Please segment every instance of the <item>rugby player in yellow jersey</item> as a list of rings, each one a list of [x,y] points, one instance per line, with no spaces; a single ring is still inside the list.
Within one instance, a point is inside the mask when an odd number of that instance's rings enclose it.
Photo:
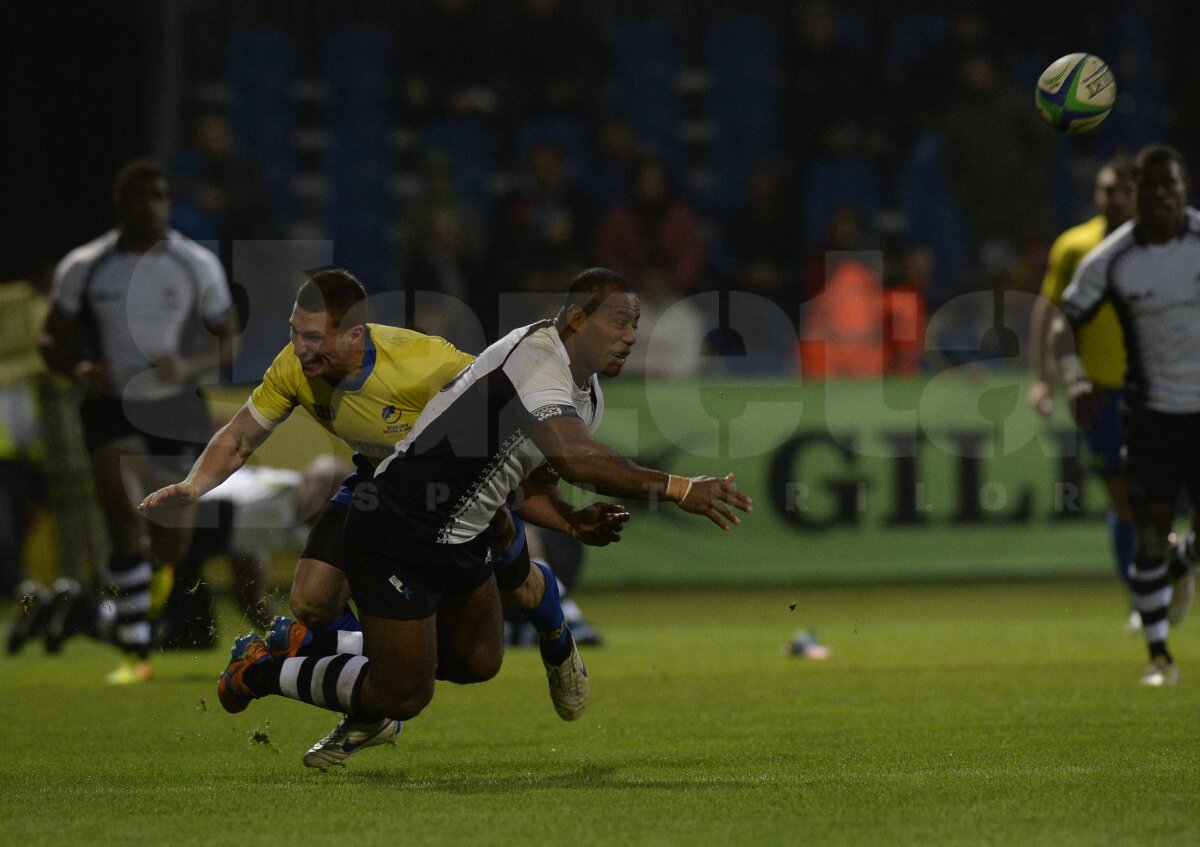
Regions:
[[[314,522],[296,570],[290,601],[300,626],[285,618],[278,619],[269,637],[282,649],[295,650],[294,636],[321,630],[337,635],[340,652],[361,652],[361,632],[347,604],[351,593],[343,571],[338,566],[341,529],[355,498],[371,496],[361,484],[370,481],[375,466],[394,451],[430,399],[474,359],[440,338],[365,321],[366,295],[360,282],[343,269],[318,272],[299,290],[290,320],[291,344],[278,355],[244,406],[215,434],[184,480],[149,494],[139,509],[187,506],[234,474],[297,406],[303,407],[320,425],[355,449],[356,470]],[[540,644],[556,709],[564,719],[576,719],[587,705],[587,676],[567,671],[583,667],[570,632],[563,621],[556,581],[542,566],[531,568],[520,519],[504,517],[493,526],[497,581],[508,606],[521,610],[542,636]],[[520,513],[540,526],[572,534],[585,543],[600,547],[617,539],[629,512],[606,503],[573,510],[559,497],[556,485],[525,489]]]
[[[1072,385],[1085,375],[1093,390],[1071,397],[1073,414],[1082,430],[1092,456],[1093,468],[1106,488],[1110,503],[1108,519],[1117,572],[1128,590],[1134,551],[1134,525],[1121,462],[1120,394],[1125,379],[1126,355],[1121,327],[1114,306],[1106,303],[1077,335],[1078,357],[1086,374],[1059,374],[1064,385]],[[1081,260],[1110,233],[1134,215],[1135,190],[1132,162],[1118,157],[1104,164],[1096,175],[1094,199],[1099,215],[1064,232],[1052,245],[1039,300],[1032,312],[1030,338],[1034,375],[1028,401],[1040,413],[1048,416],[1053,408],[1054,351],[1048,341],[1056,310]],[[1128,628],[1131,633],[1139,632],[1140,624],[1136,611],[1131,611]]]

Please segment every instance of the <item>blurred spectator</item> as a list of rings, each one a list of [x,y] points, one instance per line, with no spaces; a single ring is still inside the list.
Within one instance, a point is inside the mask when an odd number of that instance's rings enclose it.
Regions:
[[[905,111],[896,113],[905,121],[920,124],[936,121],[953,98],[964,62],[971,56],[992,53],[994,48],[993,37],[987,21],[977,9],[961,8],[950,14],[950,25],[945,34],[919,53],[919,57],[906,68],[896,69],[904,72],[903,101],[910,107]]]
[[[796,4],[795,26],[785,46],[786,99],[785,116],[787,138],[796,139],[803,154],[831,153],[840,155],[871,154],[879,152],[887,145],[878,116],[880,111],[877,93],[883,91],[881,70],[872,66],[872,54],[858,51],[840,35],[831,4],[819,1]]]
[[[422,188],[420,196],[409,204],[407,211],[396,230],[401,267],[408,265],[424,247],[433,226],[434,219],[440,212],[447,211],[453,215],[460,230],[458,250],[469,262],[482,262],[487,250],[487,236],[486,227],[472,205],[457,189],[453,164],[449,155],[439,150],[433,150],[426,155],[422,165]]]
[[[557,0],[517,0],[515,9],[509,18],[504,41],[504,69],[508,78],[510,100],[517,115],[523,117],[569,114],[588,114],[589,98],[596,89],[603,70],[598,33],[586,16],[587,4]]]
[[[822,379],[842,377],[879,377],[885,372],[884,326],[884,296],[881,281],[877,273],[862,262],[847,258],[831,267],[831,275],[821,296],[810,302],[805,309],[804,328],[798,348],[803,377],[807,379]]]
[[[661,268],[666,274],[670,290],[677,294],[692,293],[701,287],[706,255],[705,237],[697,215],[690,205],[677,195],[670,174],[662,161],[654,158],[640,160],[627,198],[607,213],[597,229],[595,252],[599,263],[616,271],[627,279],[639,279],[651,268]]]
[[[926,294],[933,273],[935,258],[933,251],[923,246],[910,246],[901,252],[895,272],[886,278],[883,299],[885,327],[885,372],[892,375],[915,376],[922,372],[927,318]]]
[[[748,181],[745,204],[731,215],[725,223],[725,245],[737,268],[740,288],[758,293],[779,305],[795,324],[801,295],[795,279],[798,254],[798,237],[797,213],[791,200],[792,195],[779,169],[760,163]]]
[[[231,270],[232,243],[236,240],[268,240],[277,237],[268,185],[261,169],[237,149],[228,117],[221,112],[203,111],[194,119],[190,146],[183,148],[172,157],[169,164],[175,194],[171,222],[176,229],[195,240],[220,242],[220,256],[228,274]]]
[[[862,212],[851,206],[840,206],[830,219],[826,235],[821,245],[806,254],[803,261],[800,296],[803,301],[808,301],[820,295],[826,288],[828,275],[833,274],[833,268],[827,267],[831,254],[866,251],[876,249],[878,245],[869,230],[867,222]]]
[[[465,229],[460,210],[452,205],[434,208],[420,247],[409,257],[403,273],[403,283],[416,291],[442,293],[452,300],[443,304],[423,302],[418,305],[413,326],[424,333],[443,337],[458,345],[463,344],[465,349],[474,349],[480,340],[471,334],[476,320],[483,321],[491,306],[489,292],[486,288],[482,261],[466,249]],[[460,303],[469,311],[465,313]]]
[[[639,300],[641,310],[637,333],[638,340],[624,366],[623,373],[648,379],[681,379],[698,376],[704,365],[703,348],[706,322],[703,312],[691,299],[678,297],[671,288],[667,274],[658,268],[649,268],[639,277],[632,281]],[[653,345],[653,356],[647,355]]]
[[[600,120],[595,131],[595,153],[588,185],[588,199],[593,213],[598,216],[607,212],[625,197],[632,182],[633,175],[642,156],[641,146],[636,131],[628,121],[616,115],[609,115]]]
[[[505,201],[499,221],[496,243],[498,262],[503,279],[514,280],[518,288],[525,291],[561,291],[584,259],[585,215],[582,202],[569,182],[566,158],[560,147],[548,142],[539,142],[530,147],[524,172],[517,177],[515,187]]]
[[[472,0],[423,0],[416,4],[404,24],[401,40],[399,77],[401,81],[400,99],[404,115],[411,119],[422,119],[474,115],[491,116],[500,108],[497,92],[497,51],[496,25],[491,4]]]
[[[1001,80],[991,59],[979,53],[968,56],[960,68],[958,93],[943,118],[945,164],[952,187],[966,215],[975,249],[998,255],[992,241],[1020,250],[1032,239],[1046,240],[1054,227],[1051,210],[1051,176],[1057,156],[1056,141],[1029,102],[1029,97],[1016,91]]]
[[[46,311],[46,301],[27,282],[5,282],[0,285],[0,436],[0,597],[11,597],[24,576],[22,558],[23,546],[35,509],[45,498],[45,484],[42,471],[43,449],[38,422],[37,401],[37,381],[45,369],[37,350],[35,333]]]

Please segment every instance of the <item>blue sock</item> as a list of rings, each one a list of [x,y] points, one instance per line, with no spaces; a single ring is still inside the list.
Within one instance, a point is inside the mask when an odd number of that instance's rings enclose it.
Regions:
[[[545,578],[546,589],[541,602],[537,608],[523,611],[523,616],[532,624],[539,634],[539,647],[543,660],[550,665],[560,665],[570,654],[571,636],[564,619],[557,579],[548,566],[540,562],[533,563],[541,569]]]
[[[359,621],[354,613],[349,606],[346,606],[341,615],[321,630],[323,632],[335,632],[340,631],[361,632],[361,626]]]
[[[1134,558],[1134,523],[1130,520],[1120,520],[1114,512],[1110,511],[1107,516],[1111,537],[1112,546],[1116,560],[1117,573],[1127,589],[1132,590],[1130,579],[1130,571]]]
[[[526,532],[525,525],[522,519],[514,513],[511,517],[514,527],[514,535],[512,543],[503,553],[497,554],[493,551],[492,560],[493,570],[499,572],[515,564],[526,546]]]

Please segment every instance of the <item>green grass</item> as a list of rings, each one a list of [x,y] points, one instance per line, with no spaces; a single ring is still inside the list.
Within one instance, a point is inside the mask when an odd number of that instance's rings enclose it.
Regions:
[[[427,712],[408,725],[396,748],[368,750],[343,769],[325,775],[302,768],[301,753],[333,724],[333,715],[279,698],[259,702],[237,717],[220,711],[212,683],[223,662],[219,652],[160,656],[156,681],[130,690],[109,690],[100,682],[112,656],[102,647],[74,642],[55,660],[32,650],[0,663],[0,714],[5,754],[0,762],[0,844],[337,845],[528,845],[1055,844],[1183,844],[1200,842],[1199,643],[1191,620],[1173,641],[1184,675],[1176,689],[1146,690],[1135,684],[1143,659],[1141,640],[1123,635],[1119,590],[1106,580],[1065,582],[770,589],[749,591],[679,590],[587,592],[579,600],[610,643],[586,654],[594,686],[589,711],[576,725],[559,722],[549,705],[537,657],[512,650],[498,679],[474,688],[441,687]],[[814,626],[835,654],[820,664],[783,655],[781,647],[795,629]]]

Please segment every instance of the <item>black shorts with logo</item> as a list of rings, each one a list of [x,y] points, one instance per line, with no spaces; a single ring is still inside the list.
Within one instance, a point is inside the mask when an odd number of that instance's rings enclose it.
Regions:
[[[380,531],[379,521],[387,520],[382,514],[364,512],[351,507],[348,513],[342,538],[343,548],[339,565],[347,574],[352,596],[360,614],[396,620],[418,620],[435,615],[445,597],[469,594],[490,579],[493,573],[486,537],[482,534],[462,544],[444,544],[410,541],[403,544],[388,544],[389,533]]]
[[[85,399],[79,407],[86,446],[89,451],[108,443],[133,437],[141,439],[150,456],[198,456],[211,435],[211,420],[206,402],[191,389],[176,396],[153,401],[131,400],[106,395]]]
[[[1174,505],[1178,501],[1180,489],[1185,489],[1194,507],[1200,505],[1200,413],[1178,414],[1132,409],[1126,411],[1122,422],[1126,448],[1126,474],[1131,502],[1142,504],[1151,503],[1166,503]]]

